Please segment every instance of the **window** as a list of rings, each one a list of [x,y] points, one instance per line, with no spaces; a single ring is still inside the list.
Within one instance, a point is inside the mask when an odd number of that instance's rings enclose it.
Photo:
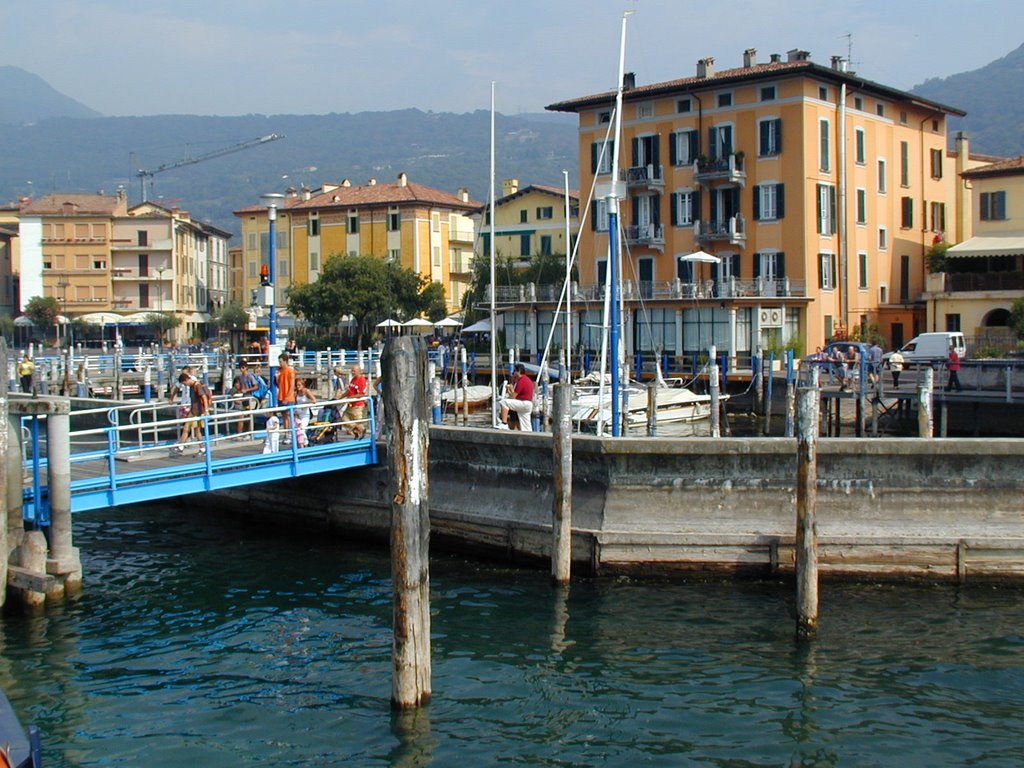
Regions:
[[[931,220],[932,224],[931,231],[938,233],[942,233],[946,231],[946,208],[945,203],[937,202],[930,203]]]
[[[597,122],[600,124],[608,124],[611,120],[611,111],[602,111],[598,113],[598,117]]]
[[[520,217],[519,219],[520,223],[528,223],[528,211],[525,209],[520,209]]]
[[[689,113],[691,110],[691,98],[684,98],[677,100],[677,113]]]
[[[861,251],[857,253],[858,259],[858,278],[858,289],[865,290],[869,288],[868,277],[868,256],[867,252]]]
[[[948,332],[961,332],[961,316],[957,313],[947,313],[945,316],[945,330]]]
[[[876,114],[881,117],[885,117],[885,105],[879,101],[876,106]]]
[[[250,260],[248,263],[248,277],[253,278],[257,277],[257,262],[254,260]]]
[[[883,251],[888,249],[888,233],[886,227],[882,226],[883,227],[879,227],[878,234],[878,248]]]
[[[670,161],[673,166],[686,166],[692,164],[699,154],[699,135],[697,131],[692,129],[685,129],[672,134],[670,138]]]
[[[996,192],[983,192],[980,196],[980,219],[985,221],[1006,220],[1006,191],[998,191]]]
[[[913,198],[905,196],[901,198],[901,228],[905,229],[909,229],[913,227]]]
[[[908,120],[908,116],[906,111],[900,111],[900,119],[899,121],[901,125],[907,125]]]
[[[609,229],[609,216],[607,199],[600,199],[592,202],[592,207],[591,226],[593,230],[606,233]]]
[[[660,136],[656,134],[634,137],[631,142],[632,156],[632,167],[645,167],[652,164],[655,178],[660,178]]]
[[[540,220],[549,220],[553,218],[553,206],[547,206],[545,207],[538,207],[536,211],[537,219]]]
[[[441,250],[440,246],[433,246],[432,251],[432,264],[434,269],[441,269]]]
[[[777,118],[772,118],[763,120],[759,122],[759,156],[764,157],[775,156],[781,153],[782,148],[781,119]]]
[[[401,215],[399,211],[392,210],[387,213],[387,229],[391,232],[395,232],[400,230],[401,219]]]
[[[904,187],[908,187],[910,178],[909,159],[909,143],[903,140],[900,144],[900,184]]]
[[[137,245],[145,247],[149,245],[148,236],[148,232],[145,230],[137,230]]]
[[[865,132],[863,128],[855,128],[855,162],[859,165],[864,165],[866,162],[865,139]]]
[[[286,259],[279,259],[279,263],[277,273],[277,277],[287,277],[289,274],[289,261]]]
[[[540,238],[540,254],[544,256],[548,256],[552,255],[552,236],[548,235],[542,235]]]
[[[709,129],[709,144],[708,153],[710,158],[714,159],[725,158],[733,153],[733,128],[731,124],[715,125]]]
[[[887,194],[887,164],[885,159],[879,159],[877,162],[878,173],[877,184],[877,189],[880,194]]]
[[[520,256],[529,256],[531,252],[531,234],[522,234],[520,237]]]
[[[388,260],[390,263],[394,263],[396,264],[400,263],[401,254],[400,253],[400,249],[389,249]]]
[[[784,185],[772,183],[754,186],[754,220],[769,221],[781,219],[784,215]]]
[[[883,305],[888,304],[888,286],[884,284],[879,285],[879,303]],[[892,343],[896,344],[895,339]]]
[[[307,232],[308,236],[313,237],[319,236],[320,232],[320,222],[318,217],[311,217],[307,223]]]
[[[106,260],[101,258],[94,258],[92,264],[92,268],[98,270],[106,270]]]
[[[432,232],[436,233],[440,233],[441,229],[441,218],[439,212],[432,212],[431,217],[431,224]]]
[[[250,232],[248,235],[248,241],[247,250],[256,251],[258,247],[258,234],[254,232]]]
[[[836,231],[836,187],[829,184],[817,184],[817,203],[818,233],[822,235],[834,235]]]
[[[733,96],[732,92],[726,92],[717,94],[717,106],[720,108],[732,106],[733,102]]]
[[[762,278],[767,281],[776,281],[785,278],[785,256],[783,252],[770,252],[755,253],[753,262],[755,278]]]
[[[347,218],[347,234],[358,234],[359,230],[359,217],[358,212],[349,212]]]
[[[862,97],[856,96],[858,97],[854,97],[854,109],[859,111],[863,111],[864,105]]]
[[[819,99],[823,101],[829,101],[829,89],[824,86],[819,86]]]
[[[855,193],[856,201],[856,224],[867,224],[867,201],[866,190],[862,188],[857,188]]]
[[[651,117],[653,117],[655,112],[653,103],[644,103],[637,106],[637,117],[641,119]]]
[[[692,190],[685,190],[672,194],[672,226],[691,226],[699,218],[700,210],[700,193]]]
[[[612,156],[615,150],[615,141],[609,140],[606,147],[604,142],[593,142],[591,148],[591,172],[597,174],[607,174],[611,173],[612,163]]]
[[[309,268],[311,272],[320,272],[320,258],[318,252],[311,252],[309,255]]]
[[[760,101],[774,101],[777,97],[776,86],[772,85],[773,86],[764,86],[760,88]]]
[[[830,127],[828,119],[823,119],[819,121],[819,152],[820,170],[826,172],[830,172]]]
[[[943,174],[943,154],[941,149],[930,149],[930,159],[931,177],[934,179],[941,179]]]
[[[827,253],[819,253],[819,287],[824,290],[831,290],[836,288],[836,258],[835,254]]]

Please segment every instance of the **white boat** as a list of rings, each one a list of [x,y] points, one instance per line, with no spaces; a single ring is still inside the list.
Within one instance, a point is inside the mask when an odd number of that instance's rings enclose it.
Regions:
[[[711,417],[711,395],[695,393],[677,380],[668,380],[657,388],[655,417],[658,424],[701,421]],[[596,430],[599,423],[608,425],[612,417],[610,397],[607,389],[602,397],[598,392],[584,390],[572,401],[573,419],[581,430]],[[627,426],[642,426],[648,423],[648,391],[645,385],[632,383],[626,387],[625,417]],[[720,402],[726,400],[729,396],[724,394],[719,397]]]
[[[451,388],[441,393],[442,406],[446,411],[452,409],[457,413],[461,412],[464,402],[469,412],[483,407],[490,403],[492,392],[491,385],[470,385],[462,387]]]

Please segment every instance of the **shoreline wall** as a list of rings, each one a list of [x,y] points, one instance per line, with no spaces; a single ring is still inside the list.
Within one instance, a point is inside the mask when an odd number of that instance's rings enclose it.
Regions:
[[[700,571],[711,572],[791,573],[794,564],[796,439],[762,438],[613,439],[580,436],[573,440],[573,556],[576,573]],[[973,579],[980,578],[1021,579],[1024,570],[1024,441],[1009,439],[928,440],[901,438],[820,438],[818,444],[818,521],[819,561],[822,575],[873,578]],[[430,495],[432,535],[435,545],[528,562],[546,561],[551,548],[552,470],[551,435],[432,426],[430,436]],[[387,540],[390,517],[385,458],[380,466],[215,493],[217,505],[237,513],[347,535]]]

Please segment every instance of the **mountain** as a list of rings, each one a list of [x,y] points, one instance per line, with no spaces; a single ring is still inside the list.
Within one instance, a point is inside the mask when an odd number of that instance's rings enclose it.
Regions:
[[[215,117],[178,115],[84,119],[54,118],[21,125],[0,125],[0,145],[6,154],[0,166],[0,201],[53,192],[112,192],[125,185],[132,203],[142,200],[138,169],[154,170],[273,133],[284,134],[284,139],[155,173],[148,199],[187,209],[194,217],[235,233],[241,230],[233,211],[258,202],[259,194],[350,179],[353,184],[364,184],[369,179],[392,180],[405,171],[410,180],[453,193],[466,186],[475,200],[486,202],[489,182],[490,114],[484,110],[466,114],[438,113],[409,110],[348,114]],[[569,115],[496,115],[496,166],[498,177],[562,186],[562,169],[569,169],[573,185],[578,161],[576,118]]]
[[[0,93],[4,94],[0,102],[0,123],[29,123],[53,117],[91,118],[102,117],[99,113],[54,89],[38,76],[14,66],[0,66]]]
[[[969,114],[964,118],[955,118],[950,121],[950,137],[958,130],[966,130],[971,140],[971,151],[1006,156],[1024,155],[1024,44],[1009,54],[977,70],[958,74],[942,79],[937,78],[929,79],[911,90],[914,94],[965,110]]]

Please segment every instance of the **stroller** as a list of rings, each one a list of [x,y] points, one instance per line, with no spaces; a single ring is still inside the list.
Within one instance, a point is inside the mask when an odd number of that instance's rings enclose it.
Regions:
[[[340,424],[341,414],[336,406],[327,406],[320,410],[319,417],[316,421],[311,421],[308,427],[308,433],[309,445],[318,445],[336,442],[340,436]]]

